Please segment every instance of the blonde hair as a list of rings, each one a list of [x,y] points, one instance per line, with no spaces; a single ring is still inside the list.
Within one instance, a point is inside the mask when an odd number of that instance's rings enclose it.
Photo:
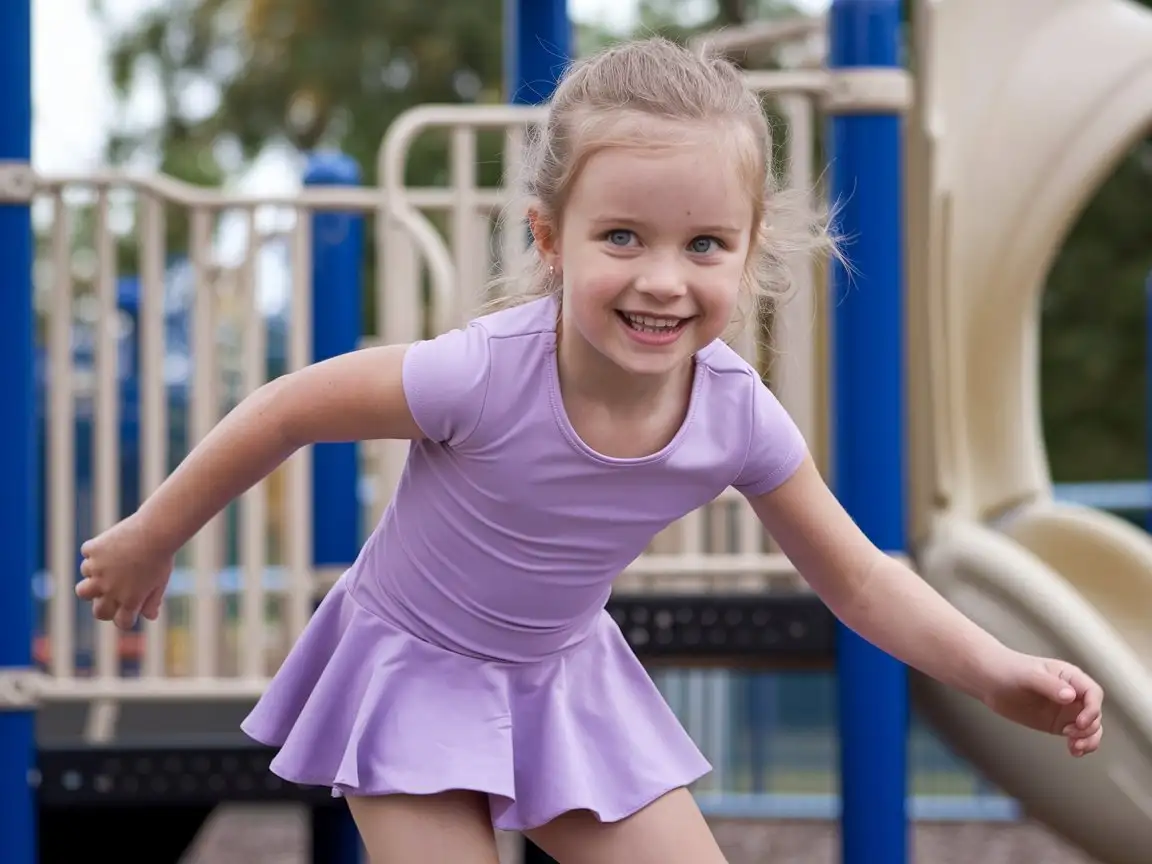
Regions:
[[[741,157],[741,168],[752,197],[752,235],[741,294],[755,305],[744,313],[773,309],[792,292],[791,262],[797,255],[811,255],[822,250],[837,254],[824,212],[815,208],[807,190],[782,190],[773,168],[773,145],[770,127],[759,96],[746,86],[740,69],[723,57],[696,52],[663,38],[657,37],[619,43],[570,66],[550,100],[546,121],[529,132],[519,185],[528,205],[534,207],[554,230],[559,227],[567,199],[583,165],[592,154],[609,146],[658,144],[635,120],[652,119],[684,123],[686,131],[707,128],[712,135],[726,135]],[[531,247],[519,274],[505,273],[502,282],[518,279],[517,291],[494,300],[493,306],[508,306],[561,292],[561,281]],[[660,128],[660,142],[668,142],[667,128]]]

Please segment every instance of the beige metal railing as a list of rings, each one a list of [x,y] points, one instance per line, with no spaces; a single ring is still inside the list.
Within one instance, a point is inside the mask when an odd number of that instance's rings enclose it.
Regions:
[[[310,215],[323,210],[364,213],[372,221],[378,254],[379,338],[389,342],[410,341],[462,323],[485,295],[488,275],[523,251],[523,225],[508,187],[485,188],[478,181],[477,135],[502,134],[508,174],[528,126],[544,116],[539,108],[504,106],[421,106],[401,116],[390,129],[379,153],[380,188],[308,188],[290,196],[252,197],[192,187],[168,178],[116,175],[40,178],[35,211],[46,227],[37,269],[37,292],[47,350],[48,582],[46,590],[43,697],[106,700],[219,697],[251,698],[261,691],[331,577],[311,566],[309,452],[303,452],[236,504],[239,586],[234,595],[221,592],[225,519],[217,519],[194,538],[177,563],[192,574],[189,596],[174,590],[159,621],[145,624],[140,639],[91,622],[73,598],[78,546],[74,516],[82,506],[75,483],[77,406],[91,403],[94,427],[93,529],[109,527],[120,515],[118,333],[125,325],[117,309],[117,261],[128,257],[139,276],[139,429],[141,496],[155,488],[178,457],[171,449],[165,303],[173,303],[173,277],[167,264],[174,229],[186,224],[191,325],[187,447],[199,440],[237,400],[265,382],[268,337],[262,295],[270,259],[287,279],[288,369],[310,362]],[[768,544],[757,521],[738,495],[728,494],[667,530],[620,579],[620,590],[803,590],[791,565]],[[773,386],[811,441],[819,442],[824,399],[817,387],[821,330],[815,287],[818,265],[797,261],[797,298],[775,317]],[[831,86],[827,72],[749,73],[750,85],[770,95],[787,126],[788,182],[797,188],[813,188],[814,117],[819,101]],[[404,168],[413,142],[430,131],[450,137],[447,185],[414,189],[403,184]],[[370,509],[378,516],[398,476],[406,448],[387,442],[365,447],[367,472],[377,484]],[[95,364],[91,377],[72,363],[77,327],[95,335]],[[83,632],[95,633],[92,670],[78,670],[74,658]],[[745,357],[763,364],[749,326],[736,345]],[[122,656],[140,642],[140,674],[123,674]],[[286,575],[279,586],[267,577],[273,566]]]
[[[299,216],[315,209],[375,206],[376,201],[360,189],[347,196],[310,191],[288,200],[250,199],[190,187],[169,179],[108,175],[41,179],[36,207],[51,220],[51,230],[38,267],[38,290],[47,322],[47,373],[46,462],[48,473],[48,600],[46,665],[51,677],[45,695],[93,693],[116,698],[204,693],[207,683],[235,677],[233,689],[259,692],[266,675],[263,614],[268,520],[267,483],[251,491],[237,504],[242,532],[239,567],[245,573],[237,633],[223,634],[219,582],[223,536],[220,518],[198,533],[181,556],[193,575],[190,602],[168,602],[160,620],[144,624],[139,677],[128,681],[119,674],[124,647],[140,641],[105,626],[94,627],[94,674],[78,677],[76,666],[77,607],[72,591],[76,574],[75,515],[80,504],[75,483],[77,406],[92,405],[92,532],[106,528],[120,517],[120,338],[127,323],[118,308],[118,260],[134,239],[138,275],[140,494],[145,496],[160,483],[171,465],[165,306],[172,294],[168,267],[168,229],[177,219],[186,222],[192,365],[186,415],[187,447],[204,437],[232,403],[265,382],[265,318],[257,306],[257,262],[267,239],[258,228],[258,213],[286,215],[294,225],[286,240],[291,251],[288,368],[298,368],[310,362],[309,220]],[[283,472],[283,518],[294,527],[281,532],[288,583],[283,617],[290,635],[298,633],[310,615],[313,592],[310,560],[308,452],[290,459]],[[245,243],[237,264],[227,267],[219,261],[218,236],[223,222]],[[83,375],[72,359],[80,333],[91,334],[95,374]],[[227,320],[242,339],[230,358],[221,342],[221,329]],[[185,639],[172,639],[171,613],[186,612]],[[224,393],[224,365],[231,359],[238,382]],[[189,645],[191,658],[170,655]]]

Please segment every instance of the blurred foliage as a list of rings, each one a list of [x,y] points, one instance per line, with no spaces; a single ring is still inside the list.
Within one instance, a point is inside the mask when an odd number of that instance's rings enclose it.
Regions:
[[[502,101],[502,0],[437,0],[434,15],[427,0],[169,0],[114,35],[111,55],[114,83],[125,99],[144,81],[160,93],[161,115],[146,128],[124,127],[108,141],[108,160],[122,164],[145,154],[157,169],[193,183],[216,185],[237,174],[270,145],[302,152],[338,147],[360,163],[367,183],[376,183],[376,152],[389,125],[404,110],[426,102],[482,103]],[[1125,159],[1079,218],[1054,266],[1043,307],[1044,329],[1042,344],[1044,421],[1057,480],[1140,477],[1147,475],[1145,405],[1146,330],[1143,282],[1152,265],[1152,146],[1145,140]],[[690,0],[642,0],[639,31],[683,39],[702,30],[791,13],[786,0],[718,0],[710,5]],[[447,182],[447,141],[428,134],[412,149],[407,180],[421,186]],[[501,163],[499,136],[480,136],[483,184],[498,183]],[[585,55],[622,35],[580,24],[574,35],[578,52]],[[174,217],[169,232],[173,251],[180,251],[188,228]],[[366,323],[373,318],[372,260],[365,284]]]
[[[1099,190],[1074,225],[1052,269],[1042,301],[1042,397],[1045,432],[1056,479],[1063,482],[1148,477],[1148,353],[1150,337],[1146,283],[1152,274],[1152,137],[1141,141]]]
[[[121,164],[138,152],[162,153],[161,170],[194,183],[217,184],[240,166],[218,164],[221,153],[238,151],[246,163],[271,143],[283,142],[303,152],[326,146],[342,148],[364,167],[368,183],[374,181],[376,151],[387,127],[404,110],[423,103],[494,103],[504,99],[502,76],[502,0],[439,0],[435,17],[417,0],[344,0],[336,4],[315,0],[176,0],[145,13],[130,29],[114,34],[111,59],[115,88],[128,98],[142,75],[162,94],[163,113],[153,128],[120,130],[108,143],[109,160]],[[701,31],[792,12],[785,0],[722,0],[709,15],[684,23],[684,0],[645,0],[641,3],[639,31],[683,39]],[[416,148],[411,165],[413,182],[435,182],[445,155],[434,148]],[[574,34],[578,51],[586,54],[625,36],[581,23]]]
[[[146,128],[122,127],[108,142],[107,157],[115,165],[149,158],[161,172],[195,184],[218,185],[240,172],[270,146],[302,153],[325,148],[340,149],[358,161],[366,183],[376,184],[377,153],[389,125],[405,110],[424,103],[499,103],[505,99],[502,56],[503,0],[438,0],[436,16],[428,14],[427,2],[359,0],[175,0],[156,6],[112,37],[111,64],[114,87],[128,101],[140,86],[159,91],[162,115]],[[741,23],[746,15],[783,14],[790,8],[779,0],[725,0],[709,14],[685,25],[678,0],[646,0],[641,7],[639,30],[683,39],[701,30]],[[422,135],[410,152],[406,174],[408,183],[424,186],[448,183],[448,136],[432,132]],[[502,135],[481,133],[478,137],[480,185],[498,185],[502,171]],[[589,53],[625,36],[591,25],[575,25],[574,39],[578,53]],[[187,249],[188,225],[184,214],[171,211],[168,227],[169,250],[177,253]],[[365,320],[370,327],[375,322],[375,249],[369,245],[365,288]],[[130,268],[137,255],[128,247],[121,252],[121,263]]]

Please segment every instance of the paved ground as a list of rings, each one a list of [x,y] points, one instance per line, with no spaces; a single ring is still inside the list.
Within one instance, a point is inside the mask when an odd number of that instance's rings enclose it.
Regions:
[[[306,859],[307,827],[304,811],[292,807],[252,806],[223,808],[205,828],[198,844],[182,864],[312,864]],[[917,826],[914,839],[914,864],[1019,864],[1024,861],[1039,864],[1093,864],[1092,860],[1076,852],[1037,825],[942,824]],[[836,825],[817,823],[766,823],[722,821],[713,826],[731,864],[835,864]]]

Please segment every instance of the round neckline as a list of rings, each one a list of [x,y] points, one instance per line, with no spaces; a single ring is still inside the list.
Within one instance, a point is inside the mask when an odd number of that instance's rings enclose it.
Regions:
[[[575,429],[564,405],[560,383],[558,363],[558,339],[555,327],[548,334],[548,356],[547,360],[550,398],[555,419],[562,433],[572,446],[587,457],[603,464],[621,466],[637,466],[655,463],[667,459],[680,445],[688,432],[700,399],[699,395],[704,379],[704,364],[699,361],[707,346],[693,356],[694,368],[687,409],[684,417],[676,432],[666,445],[659,450],[645,456],[633,457],[615,457],[603,454],[586,443]]]

